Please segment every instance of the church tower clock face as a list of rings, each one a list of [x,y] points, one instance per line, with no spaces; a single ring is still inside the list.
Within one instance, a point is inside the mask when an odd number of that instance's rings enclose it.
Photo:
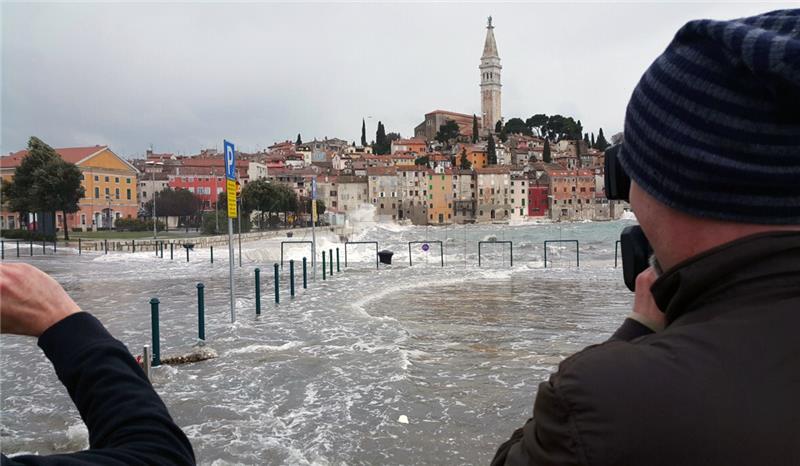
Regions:
[[[500,59],[493,31],[492,19],[490,15],[488,19],[486,37],[483,52],[479,67],[481,75],[481,98],[482,126],[486,132],[494,131],[497,122],[502,119],[501,108],[501,70]]]

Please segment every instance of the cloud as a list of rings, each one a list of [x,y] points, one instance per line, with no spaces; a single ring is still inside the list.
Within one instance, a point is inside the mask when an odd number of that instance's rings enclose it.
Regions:
[[[480,114],[478,63],[484,42],[486,17],[491,13],[503,66],[503,117],[560,113],[581,119],[588,132],[603,127],[607,135],[621,130],[626,102],[641,74],[686,20],[701,17],[731,18],[779,8],[788,4],[420,4],[275,4],[143,3],[35,4],[7,3],[2,5],[2,153],[24,148],[28,137],[35,134],[55,146],[110,144],[118,153],[129,156],[143,153],[151,143],[158,152],[196,153],[203,147],[220,146],[223,138],[235,141],[242,150],[255,150],[302,133],[304,140],[329,136],[358,141],[362,116],[368,119],[368,139],[372,139],[378,119],[390,130],[409,136],[426,113],[437,108]]]

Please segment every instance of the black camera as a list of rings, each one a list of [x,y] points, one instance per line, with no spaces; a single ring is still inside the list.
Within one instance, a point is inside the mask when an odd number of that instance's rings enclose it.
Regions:
[[[623,276],[625,284],[631,291],[635,291],[635,281],[637,276],[649,266],[649,259],[652,254],[652,249],[643,231],[639,225],[626,227],[622,232],[620,239],[623,267]],[[631,179],[625,172],[619,161],[619,154],[622,149],[623,144],[616,144],[605,151],[604,178],[605,190],[607,199],[629,201],[629,192],[631,184]]]

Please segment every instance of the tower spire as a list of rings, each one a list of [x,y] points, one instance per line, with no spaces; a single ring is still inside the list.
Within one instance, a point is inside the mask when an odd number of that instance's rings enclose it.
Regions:
[[[482,126],[485,134],[494,130],[497,121],[502,120],[501,113],[501,70],[500,59],[493,31],[492,17],[488,16],[487,29],[483,53],[480,62],[481,81],[480,82],[481,94]]]

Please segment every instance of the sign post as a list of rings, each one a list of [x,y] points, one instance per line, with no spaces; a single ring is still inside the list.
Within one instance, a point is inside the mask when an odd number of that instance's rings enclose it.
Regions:
[[[242,222],[241,219],[241,184],[236,180],[236,198],[238,205],[238,243],[239,263],[239,267],[242,267],[242,260],[241,237]]]
[[[316,277],[316,246],[315,227],[317,220],[317,207],[316,203],[317,195],[317,184],[316,175],[312,179],[311,199],[312,221],[312,277],[315,281]]]
[[[234,265],[233,234],[233,218],[237,218],[237,212],[235,160],[235,151],[234,144],[225,140],[224,143],[227,203],[229,256],[229,277],[230,301],[231,323],[235,323],[235,298],[233,273]]]

